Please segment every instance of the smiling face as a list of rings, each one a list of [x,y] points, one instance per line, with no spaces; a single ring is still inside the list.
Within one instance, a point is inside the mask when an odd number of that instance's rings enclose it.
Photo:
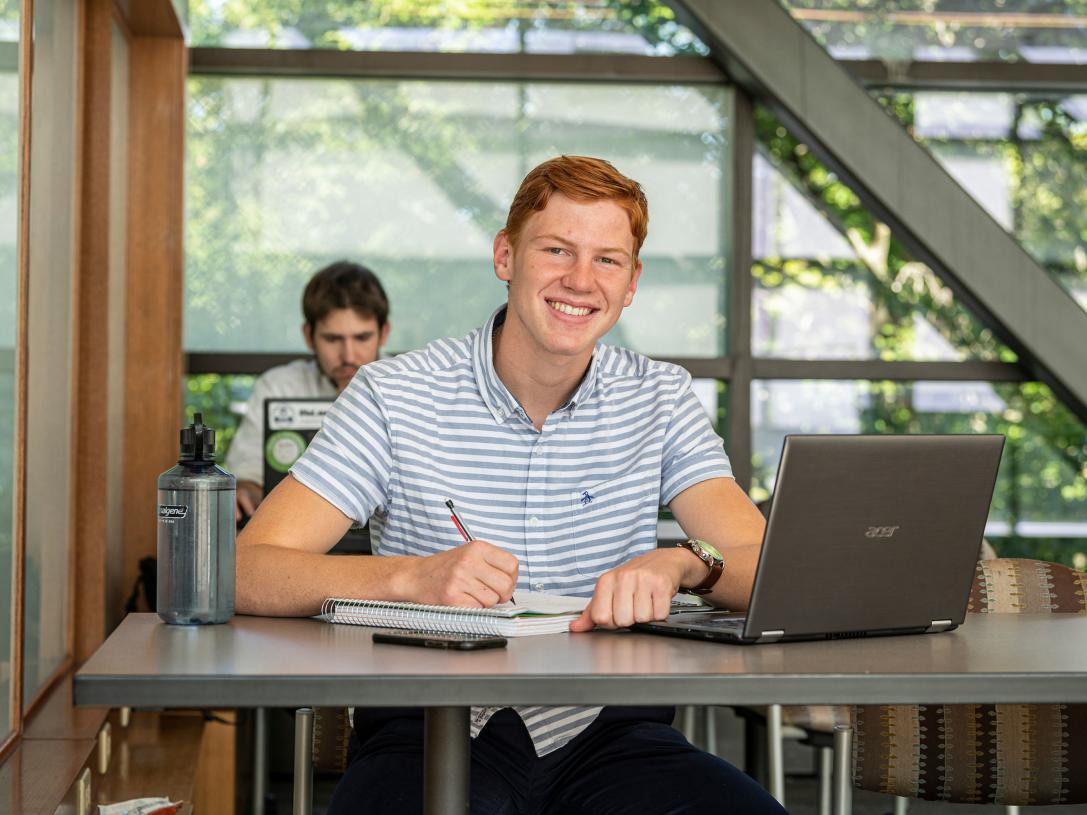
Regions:
[[[628,213],[612,200],[577,201],[555,192],[543,210],[533,213],[525,222],[514,246],[502,230],[494,241],[494,261],[497,278],[509,282],[509,303],[502,341],[514,340],[524,353],[574,357],[591,355],[596,342],[614,326],[624,308],[631,304],[641,271],[641,262],[634,259],[635,245]]]
[[[302,325],[306,344],[314,354],[322,371],[335,385],[338,391],[342,391],[351,381],[359,367],[377,359],[380,349],[387,340],[391,326],[388,322],[380,330],[375,317],[364,317],[351,308],[339,308],[330,312],[315,324],[312,330],[308,324]]]

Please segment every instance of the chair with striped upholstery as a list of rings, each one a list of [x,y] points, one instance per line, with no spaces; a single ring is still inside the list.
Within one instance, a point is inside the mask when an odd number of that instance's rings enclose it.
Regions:
[[[853,780],[856,787],[897,796],[950,802],[1006,805],[1011,812],[1021,805],[1079,804],[1087,801],[1087,704],[959,704],[955,705],[870,705],[853,707]],[[1064,613],[1087,614],[1087,575],[1062,565],[1027,559],[1001,559],[980,562],[967,609],[974,613]]]
[[[322,771],[339,775],[346,771],[348,760],[348,747],[352,731],[349,708],[340,707],[336,708],[315,708],[314,713],[314,720],[312,754],[312,769]]]
[[[768,708],[752,708],[761,716],[766,717],[769,730],[767,748],[768,788],[784,804],[784,768],[781,742],[787,733],[797,734],[801,743],[809,744],[818,751],[819,794],[818,815],[830,815],[833,756],[833,734],[836,727],[852,725],[852,708],[848,705],[775,705]],[[983,538],[981,544],[980,561],[996,560],[996,554],[990,543]],[[758,505],[764,513],[768,511],[768,502]],[[897,811],[902,812],[903,802],[898,802]]]

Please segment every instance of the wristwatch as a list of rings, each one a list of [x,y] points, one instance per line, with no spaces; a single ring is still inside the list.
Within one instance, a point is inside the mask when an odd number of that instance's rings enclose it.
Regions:
[[[680,547],[689,550],[703,561],[709,569],[709,573],[703,581],[694,587],[681,587],[680,591],[697,595],[704,595],[709,593],[717,583],[723,573],[724,565],[723,557],[715,547],[702,540],[689,540],[677,545]]]

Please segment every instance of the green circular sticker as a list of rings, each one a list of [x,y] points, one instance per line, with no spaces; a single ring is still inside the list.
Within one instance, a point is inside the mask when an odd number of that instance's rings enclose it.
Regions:
[[[286,473],[302,454],[306,447],[305,439],[299,433],[292,431],[279,431],[272,434],[268,439],[265,445],[265,453],[266,461],[271,468],[279,472]]]

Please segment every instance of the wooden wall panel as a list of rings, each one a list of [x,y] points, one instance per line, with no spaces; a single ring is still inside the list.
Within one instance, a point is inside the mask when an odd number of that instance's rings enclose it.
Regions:
[[[132,39],[130,51],[129,157],[129,226],[127,270],[125,419],[126,437],[123,582],[130,587],[137,576],[139,558],[154,554],[156,523],[156,478],[176,461],[181,408],[182,248],[183,223],[184,101],[187,51],[181,38],[136,36]]]
[[[76,309],[77,353],[75,440],[76,455],[75,526],[75,549],[74,656],[78,664],[85,660],[104,639],[106,590],[107,459],[103,450],[109,395],[107,391],[109,359],[108,332],[109,296],[110,145],[112,0],[85,0],[83,23],[82,109],[83,125],[79,268]]]

